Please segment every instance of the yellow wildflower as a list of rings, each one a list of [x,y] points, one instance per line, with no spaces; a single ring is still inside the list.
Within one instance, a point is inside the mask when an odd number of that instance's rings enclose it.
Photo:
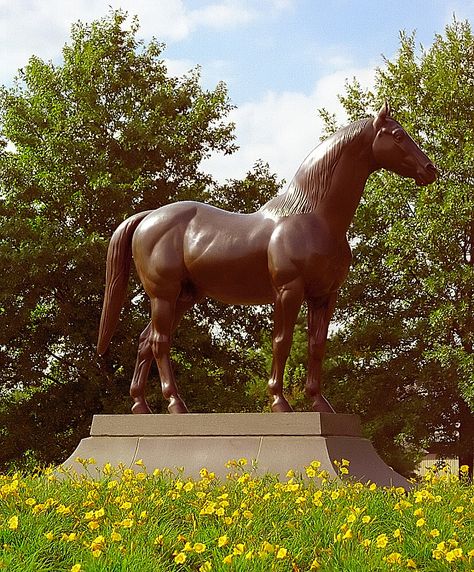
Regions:
[[[439,530],[437,529],[432,529],[430,532],[430,536],[434,538],[438,537],[440,534]]]
[[[242,458],[238,460],[239,467],[240,466],[246,466],[248,462],[246,458]]]
[[[376,542],[376,546],[379,548],[384,548],[387,546],[388,542],[388,538],[386,534],[381,534],[377,537]]]
[[[92,531],[97,529],[98,527],[99,529],[99,525],[98,521],[94,520],[93,520],[88,523],[88,528]]]
[[[344,533],[343,537],[342,535],[342,540],[348,540],[353,538],[352,532],[350,528]]]
[[[242,543],[237,543],[239,544],[236,544],[233,550],[233,554],[235,555],[239,555],[243,554],[245,547],[246,546]]]
[[[209,561],[205,561],[199,568],[199,572],[210,572],[212,568],[211,562]]]
[[[407,568],[411,568],[416,569],[417,566],[415,561],[412,559],[407,559],[406,564]]]
[[[251,519],[253,517],[253,513],[251,511],[247,510],[246,510],[243,512],[243,516],[248,519]]]
[[[119,532],[113,531],[111,534],[111,540],[115,542],[121,541],[122,537]]]
[[[422,516],[423,514],[423,510],[420,508],[419,508],[415,510],[413,514],[415,515],[413,516]]]
[[[310,569],[311,570],[316,570],[320,568],[321,566],[321,565],[316,558],[315,558],[311,564]]]
[[[233,556],[230,554],[223,558],[223,563],[228,565],[231,564]]]
[[[446,553],[446,559],[448,562],[452,562],[457,559],[461,558],[463,552],[461,548],[456,548]]]
[[[265,553],[273,553],[274,551],[274,546],[270,543],[268,541],[264,541],[262,547],[262,551]]]
[[[139,460],[135,461],[135,465],[140,466],[140,467],[144,466],[144,463],[142,459],[137,459]]]
[[[401,539],[402,538],[402,534],[400,529],[398,527],[393,533],[393,537],[397,539]]]
[[[401,558],[401,554],[397,552],[393,552],[395,553],[392,553],[385,558],[385,561],[390,564],[401,564],[402,560]]]
[[[184,491],[189,492],[194,489],[194,484],[190,481],[189,481],[183,486]]]
[[[219,537],[217,543],[218,541],[218,547],[222,547],[228,544],[228,539],[227,535],[224,535]]]
[[[310,478],[312,478],[316,476],[316,471],[313,467],[309,466],[310,467],[306,467],[305,471],[307,476]]]
[[[134,523],[133,519],[127,518],[126,518],[119,523],[119,525],[125,528],[132,528],[134,524]]]
[[[18,516],[14,515],[8,521],[8,528],[11,530],[17,530],[19,524],[19,520]]]
[[[174,559],[175,563],[179,564],[183,564],[186,560],[186,554],[183,552],[179,552],[175,557]]]
[[[52,531],[48,531],[50,532],[44,534],[44,536],[45,536],[47,540],[52,541],[54,538],[54,533],[53,535]]]
[[[349,524],[350,524],[354,523],[357,517],[354,513],[350,513],[352,514],[349,514],[346,520]]]
[[[364,515],[362,518],[362,522],[366,524],[370,523],[371,519],[372,518],[368,515]]]
[[[425,519],[423,518],[421,518],[417,520],[416,525],[418,527],[423,527],[426,523]]]
[[[99,536],[98,536],[92,541],[90,545],[90,549],[93,551],[98,550],[103,550],[105,546],[105,537],[101,535]]]
[[[283,547],[280,547],[277,552],[276,557],[278,559],[282,559],[286,558],[287,554],[287,549]]]
[[[25,500],[25,504],[29,506],[32,506],[36,504],[36,499],[29,497],[31,498],[29,498]]]
[[[72,566],[70,572],[80,572],[82,568],[81,569],[81,564],[77,563]]]
[[[249,560],[253,559],[254,555],[254,551],[253,550],[249,550],[245,555],[245,559],[248,560]]]
[[[73,532],[69,534],[65,533],[63,533],[61,539],[64,541],[68,542],[72,542],[76,540],[77,538],[77,534],[74,532]]]
[[[206,545],[200,542],[198,542],[194,544],[193,548],[194,552],[195,552],[199,554],[203,553],[206,549]]]
[[[101,556],[102,552],[102,550],[100,549],[96,549],[92,551],[92,554],[94,558],[99,558]]]

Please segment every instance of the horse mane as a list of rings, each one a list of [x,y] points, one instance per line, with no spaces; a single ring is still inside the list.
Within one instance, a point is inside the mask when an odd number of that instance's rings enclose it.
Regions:
[[[260,208],[260,212],[279,217],[312,212],[324,197],[329,189],[334,170],[345,146],[356,138],[374,118],[366,118],[352,123],[338,131],[322,142],[308,155],[299,168],[285,192],[274,197]]]

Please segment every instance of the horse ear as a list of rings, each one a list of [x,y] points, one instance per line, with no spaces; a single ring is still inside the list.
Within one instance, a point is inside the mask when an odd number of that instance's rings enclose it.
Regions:
[[[382,126],[386,119],[390,116],[390,112],[391,112],[390,106],[387,100],[385,100],[384,104],[381,108],[379,112],[377,117],[374,120],[373,124],[376,131],[378,131]]]

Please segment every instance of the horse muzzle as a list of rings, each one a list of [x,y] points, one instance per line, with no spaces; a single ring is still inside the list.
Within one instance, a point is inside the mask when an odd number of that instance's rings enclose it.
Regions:
[[[428,185],[432,183],[437,179],[438,175],[438,171],[436,167],[429,161],[422,169],[417,170],[417,175],[415,181],[418,186],[424,186]]]

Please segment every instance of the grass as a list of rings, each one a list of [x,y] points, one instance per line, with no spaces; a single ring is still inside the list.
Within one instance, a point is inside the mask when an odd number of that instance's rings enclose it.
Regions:
[[[307,468],[305,478],[289,473],[282,483],[274,476],[257,477],[242,459],[228,463],[229,473],[226,480],[220,481],[204,468],[200,479],[193,480],[165,471],[148,472],[140,462],[132,469],[105,465],[101,470],[101,478],[62,474],[50,468],[30,474],[15,473],[0,475],[0,569],[25,572],[103,572],[266,571],[320,571],[355,572],[417,570],[432,572],[450,570],[474,570],[474,485],[445,471],[429,472],[425,480],[410,491],[399,488],[384,488],[347,481],[330,481],[315,461]],[[348,472],[348,463],[344,460],[336,465],[342,473]],[[86,468],[94,461],[82,460]]]

